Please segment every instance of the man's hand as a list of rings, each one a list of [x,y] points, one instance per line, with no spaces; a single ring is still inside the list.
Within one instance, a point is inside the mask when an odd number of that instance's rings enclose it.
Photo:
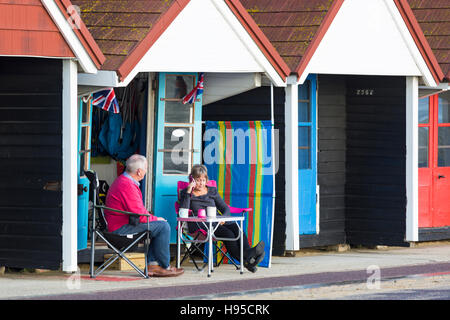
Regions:
[[[157,221],[166,221],[166,219],[161,217],[157,217]]]

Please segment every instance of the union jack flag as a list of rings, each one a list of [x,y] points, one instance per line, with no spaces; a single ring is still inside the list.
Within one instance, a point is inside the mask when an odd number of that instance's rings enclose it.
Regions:
[[[203,88],[204,90],[203,83],[204,77],[203,73],[201,73],[198,81],[197,84],[192,91],[183,98],[182,103],[184,104],[188,103],[190,104],[194,103],[197,97],[203,93]]]
[[[95,93],[93,95],[93,99],[92,104],[96,106],[97,106],[106,111],[111,111],[114,113],[119,113],[120,111],[118,102],[116,98],[115,93],[113,88],[109,88]]]

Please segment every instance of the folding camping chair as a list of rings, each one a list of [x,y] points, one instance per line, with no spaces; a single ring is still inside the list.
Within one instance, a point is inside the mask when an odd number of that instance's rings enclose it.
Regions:
[[[104,213],[104,209],[128,215],[132,219],[139,219],[139,216],[150,216],[146,214],[140,214],[113,209],[102,205],[96,205],[99,201],[99,181],[96,172],[89,170],[84,172],[85,173],[90,182],[91,193],[93,205],[91,236],[91,250],[90,273],[91,278],[94,278],[100,274],[119,258],[122,258],[144,278],[148,278],[147,257],[148,248],[150,243],[150,232],[147,227],[147,230],[139,233],[123,235],[108,232],[107,223]],[[109,248],[113,250],[114,252],[103,264],[96,269],[94,265],[95,249],[95,243],[97,235],[106,242]],[[145,268],[142,270],[126,257],[125,253],[135,250],[142,241],[144,242]],[[96,224],[96,220],[98,220],[99,224]]]
[[[192,262],[198,271],[202,271],[208,264],[207,259],[208,258],[201,246],[202,244],[207,243],[207,239],[208,231],[200,228],[193,233],[190,233],[186,224],[182,224],[181,237],[181,241],[185,249],[185,252],[180,262],[180,266],[188,257]],[[235,261],[230,255],[230,254],[223,249],[223,247],[218,244],[218,240],[213,238],[214,248],[214,255],[221,253],[222,255],[218,262],[216,259],[215,267],[219,266],[227,256],[227,259],[239,270],[239,266]],[[180,206],[179,202],[180,200],[180,191],[186,188],[189,183],[184,181],[178,181],[177,186],[177,190],[178,200],[175,204],[175,211],[178,217]],[[247,212],[252,211],[252,208],[237,208],[229,206],[231,214],[241,214],[243,215]],[[203,266],[200,268],[195,259],[195,253],[199,253],[203,260]],[[208,180],[207,186],[212,187],[216,187],[216,181],[212,180]],[[189,209],[189,216],[193,215],[192,211]]]

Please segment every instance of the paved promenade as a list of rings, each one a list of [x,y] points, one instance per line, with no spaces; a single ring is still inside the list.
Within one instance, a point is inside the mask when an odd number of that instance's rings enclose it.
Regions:
[[[207,278],[207,271],[197,272],[192,265],[185,265],[185,274],[175,278],[158,278],[142,279],[134,272],[109,270],[96,279],[89,279],[88,270],[73,274],[67,274],[55,271],[38,273],[6,273],[0,276],[0,299],[43,299],[47,300],[58,299],[79,299],[83,300],[110,299],[202,299],[202,297],[217,298],[235,293],[303,286],[313,286],[356,281],[363,282],[369,281],[378,275],[382,278],[392,278],[425,273],[446,274],[450,273],[450,242],[440,242],[408,248],[390,247],[382,249],[352,249],[344,252],[326,251],[298,252],[295,257],[273,257],[271,268],[259,268],[254,274],[247,271],[242,275],[231,265],[223,265],[216,269],[211,278]]]

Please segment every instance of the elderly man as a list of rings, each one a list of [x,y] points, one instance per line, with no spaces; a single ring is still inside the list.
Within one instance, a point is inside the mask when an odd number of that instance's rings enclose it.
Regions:
[[[170,267],[170,227],[167,221],[163,218],[152,215],[148,217],[143,216],[139,218],[139,223],[136,225],[129,224],[129,216],[123,214],[105,210],[105,215],[108,225],[108,231],[119,234],[126,234],[142,232],[146,230],[148,226],[151,232],[151,241],[148,253],[148,269],[149,275],[159,277],[168,277],[181,275],[185,270],[179,268]],[[109,189],[106,199],[106,206],[114,209],[141,214],[149,214],[144,205],[140,188],[140,182],[145,176],[147,169],[147,161],[144,156],[135,154],[130,157],[126,162],[126,171],[116,179]],[[151,221],[147,225],[147,219]]]

